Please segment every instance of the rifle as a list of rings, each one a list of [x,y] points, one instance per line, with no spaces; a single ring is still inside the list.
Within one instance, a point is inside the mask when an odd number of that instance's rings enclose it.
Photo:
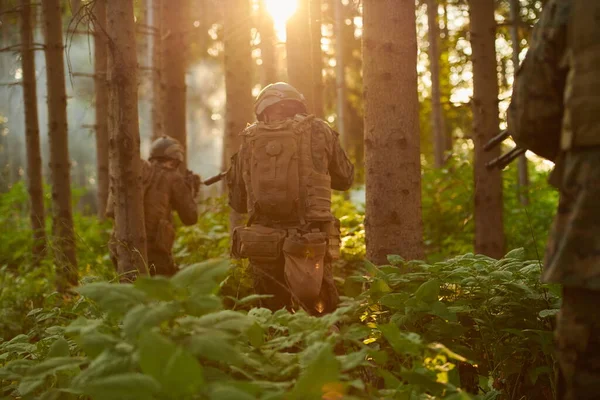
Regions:
[[[508,165],[515,159],[526,152],[527,149],[515,147],[508,152],[494,159],[486,164],[486,168],[489,169],[495,168],[504,169]],[[487,142],[484,146],[484,151],[488,151],[497,146],[510,136],[510,134],[506,129],[499,134],[495,136]]]
[[[202,182],[204,185],[209,186],[220,181],[226,177],[229,171],[225,171],[220,173],[219,174],[209,178]]]

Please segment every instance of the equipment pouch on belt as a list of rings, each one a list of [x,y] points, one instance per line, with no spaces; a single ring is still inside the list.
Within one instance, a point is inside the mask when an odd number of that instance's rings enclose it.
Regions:
[[[341,257],[340,250],[341,239],[340,234],[340,222],[337,218],[333,221],[324,223],[323,228],[324,231],[327,235],[327,254],[330,260],[336,260]]]
[[[286,233],[284,230],[271,228],[257,225],[241,226],[234,229],[232,249],[232,255],[237,258],[248,258],[252,261],[265,262],[270,262],[275,261],[281,256],[281,249]]]
[[[327,247],[326,236],[324,233],[312,233],[301,236],[294,236],[288,237],[284,240],[283,249],[285,260],[284,273],[286,282],[293,295],[301,302],[309,306],[318,299],[322,284],[324,272],[324,264]]]
[[[158,227],[153,247],[157,250],[167,253],[171,252],[175,239],[175,231],[170,221],[166,219],[163,219],[158,222]]]

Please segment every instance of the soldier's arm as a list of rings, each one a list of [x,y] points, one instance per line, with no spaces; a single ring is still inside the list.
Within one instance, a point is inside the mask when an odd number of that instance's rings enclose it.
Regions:
[[[232,156],[230,169],[226,178],[228,186],[228,198],[230,207],[239,213],[247,213],[247,195],[243,178],[243,167],[242,163],[243,153],[243,145],[238,152]]]
[[[173,183],[171,186],[171,203],[178,214],[183,224],[188,226],[197,223],[198,215],[197,205],[193,197],[192,188],[187,185],[183,177],[177,172],[174,176]]]
[[[550,0],[544,8],[540,19],[534,28],[528,52],[517,74],[513,89],[513,93],[509,110],[509,129],[516,143],[520,146],[534,150],[540,143],[540,133],[544,134],[546,142],[545,147],[558,149],[563,113],[563,94],[567,71],[564,65],[567,31],[567,24],[570,11],[570,0]],[[545,154],[539,154],[550,158],[554,156],[544,148]]]
[[[354,166],[341,146],[338,133],[326,125],[326,127],[329,133],[328,148],[329,146],[328,152],[330,157],[329,164],[329,173],[331,177],[331,183],[332,189],[336,190],[345,191],[350,189],[354,180]]]

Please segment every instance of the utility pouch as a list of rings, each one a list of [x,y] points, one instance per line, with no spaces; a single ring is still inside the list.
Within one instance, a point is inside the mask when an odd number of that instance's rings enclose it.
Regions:
[[[324,235],[319,233],[288,237],[284,240],[283,251],[285,260],[284,273],[287,284],[293,295],[302,303],[309,306],[318,299],[322,284],[324,273],[324,264],[327,244]]]
[[[167,253],[171,252],[175,239],[175,231],[170,221],[166,219],[161,219],[158,224],[158,228],[153,247],[157,250]]]
[[[275,261],[280,257],[283,240],[287,233],[283,230],[257,225],[241,226],[234,229],[232,248],[232,255],[237,258],[248,258],[252,261],[263,262],[271,262]]]
[[[330,260],[338,260],[341,256],[340,249],[341,241],[340,226],[340,222],[337,218],[333,221],[330,221],[323,224],[323,229],[327,236],[327,255]]]

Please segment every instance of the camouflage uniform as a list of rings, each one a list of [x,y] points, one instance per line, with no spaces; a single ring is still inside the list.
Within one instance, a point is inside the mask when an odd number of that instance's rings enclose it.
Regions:
[[[147,242],[147,263],[150,274],[171,276],[177,272],[177,267],[172,256],[172,248],[175,238],[175,231],[172,218],[172,209],[177,212],[183,224],[192,225],[196,223],[198,217],[193,186],[181,173],[177,168],[170,167],[159,160],[151,159],[150,163],[142,159],[142,175],[144,191],[144,211]],[[113,262],[116,267],[114,239],[108,244]],[[113,217],[113,202],[109,199],[107,211],[107,216]]]
[[[311,151],[314,168],[317,172],[331,177],[331,189],[338,190],[347,190],[352,186],[354,175],[354,167],[341,147],[337,133],[330,128],[324,121],[314,118],[311,122],[310,129]],[[292,295],[284,277],[284,258],[282,255],[276,262],[259,262],[250,258],[250,266],[253,277],[255,291],[259,294],[270,294],[274,296],[262,302],[262,305],[272,310],[292,307]],[[245,180],[251,180],[250,173],[242,161],[246,158],[244,152],[248,150],[243,145],[240,150],[232,159],[232,163],[228,178],[230,206],[239,213],[248,213],[252,207],[249,203]],[[308,307],[308,311],[317,314],[334,311],[339,302],[339,296],[334,282],[331,258],[326,256],[324,262],[323,278],[319,300]],[[301,232],[310,232],[316,229],[322,231],[326,223],[335,224],[339,236],[339,222],[328,211],[329,221],[316,221],[306,220],[304,224],[297,220],[285,222],[275,222],[257,210],[251,217],[253,224],[274,228],[287,230],[291,228],[296,229]],[[245,132],[254,128],[255,124],[247,128]]]
[[[559,399],[594,399],[600,397],[600,317],[596,308],[600,301],[600,191],[600,27],[600,2],[588,0],[550,0],[545,7],[541,18],[535,29],[528,54],[518,73],[509,115],[509,126],[518,145],[528,148],[556,162],[550,182],[560,190],[560,199],[557,213],[548,244],[542,281],[549,283],[563,284],[563,305],[557,318],[556,337],[558,360],[560,369],[557,390]]]

